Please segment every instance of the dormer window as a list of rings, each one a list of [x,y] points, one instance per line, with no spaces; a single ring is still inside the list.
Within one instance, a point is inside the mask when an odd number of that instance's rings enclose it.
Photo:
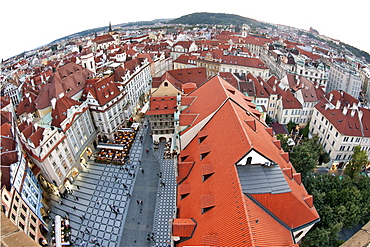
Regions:
[[[164,87],[168,87],[168,82],[165,82],[164,85]]]
[[[79,81],[77,84],[77,86],[79,86],[83,83]]]
[[[71,89],[73,88],[68,88],[66,91],[67,93],[73,90]]]

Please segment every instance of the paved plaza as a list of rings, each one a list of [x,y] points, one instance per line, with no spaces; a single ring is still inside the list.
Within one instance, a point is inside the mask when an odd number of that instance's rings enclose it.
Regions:
[[[64,217],[68,215],[70,221],[72,240],[75,246],[169,246],[170,240],[170,221],[174,216],[176,206],[175,199],[176,192],[175,171],[175,163],[173,159],[163,159],[164,144],[160,143],[158,150],[154,151],[151,138],[149,134],[149,128],[140,127],[130,151],[130,163],[123,166],[95,163],[91,160],[85,170],[79,174],[73,185],[69,189],[73,192],[65,198],[52,196],[51,211],[50,215],[53,219],[57,215]],[[143,142],[140,141],[140,136],[143,136]],[[146,149],[150,149],[147,154]]]

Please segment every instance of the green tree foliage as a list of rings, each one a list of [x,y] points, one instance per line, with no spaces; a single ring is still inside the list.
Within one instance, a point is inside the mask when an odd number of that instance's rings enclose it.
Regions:
[[[366,167],[367,161],[368,163],[368,158],[367,154],[365,150],[361,150],[361,146],[356,146],[353,153],[352,158],[346,166],[344,173],[352,178],[359,175],[360,172],[365,165]]]
[[[243,26],[241,25],[246,24],[253,28],[258,28],[275,27],[275,26],[255,20],[250,18],[244,17],[238,15],[222,13],[217,13],[197,12],[199,13],[194,13],[187,15],[181,16],[180,18],[174,19],[168,22],[170,24],[183,24],[194,25],[201,24],[224,25],[228,25],[232,24],[238,26]]]
[[[310,122],[308,122],[306,126],[302,129],[300,129],[300,134],[303,135],[304,138],[308,138],[309,130],[309,126]]]
[[[282,149],[286,152],[290,151],[290,148],[288,144],[288,137],[287,137],[282,134],[277,134],[276,137],[278,141],[279,139],[281,143]]]
[[[296,127],[297,124],[294,122],[290,120],[287,125],[287,128],[290,135],[291,133],[292,129]]]
[[[314,136],[313,138],[309,139],[304,139],[302,143],[294,147],[290,154],[290,160],[297,172],[301,172],[302,176],[307,176],[319,163],[319,158],[323,151],[322,145],[319,142],[318,136]]]
[[[362,176],[358,176],[352,179],[350,177],[332,176],[328,174],[312,174],[303,178],[307,193],[314,195],[314,204],[320,216],[320,221],[307,234],[302,241],[301,246],[305,247],[310,246],[339,246],[341,242],[338,239],[338,234],[343,227],[348,228],[352,227],[360,223],[364,224],[370,220],[370,211],[369,207],[370,195],[370,178]]]
[[[265,121],[268,126],[270,126],[272,123],[272,118],[268,115],[266,115],[266,120]]]

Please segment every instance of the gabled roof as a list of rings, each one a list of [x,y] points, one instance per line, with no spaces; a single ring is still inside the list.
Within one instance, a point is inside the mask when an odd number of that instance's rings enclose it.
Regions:
[[[346,92],[341,90],[341,91],[334,90],[330,92],[325,96],[327,100],[328,100],[335,106],[337,103],[338,100],[340,103],[340,107],[343,107],[349,105],[358,104],[359,102],[359,100],[355,98]]]
[[[51,99],[55,98],[59,98],[62,93],[67,97],[71,97],[78,93],[82,91],[87,78],[92,75],[92,72],[88,70],[81,66],[74,63],[69,63],[57,69],[50,77],[47,83],[43,85],[41,90],[39,94],[35,100],[36,109],[43,109],[51,105]]]
[[[252,103],[250,98],[245,96],[239,91],[219,76],[214,76],[208,81],[189,94],[188,96],[196,97],[196,98],[189,107],[184,110],[180,116],[180,124],[182,118],[189,114],[194,115],[194,114],[199,116],[194,123],[195,124],[199,122],[212,113],[219,107],[223,104],[225,100],[231,97],[239,103],[244,106],[253,114],[260,116],[260,112],[254,108],[257,107]],[[187,132],[185,130],[183,133]]]
[[[198,67],[194,68],[186,68],[182,69],[170,70],[165,73],[170,75],[177,81],[174,85],[181,89],[183,87],[179,85],[181,84],[190,83],[188,82],[194,83],[198,86],[199,86],[207,80],[206,68],[202,67]]]
[[[24,97],[17,106],[17,115],[19,116],[23,114],[24,113],[31,113],[35,112],[36,108],[34,103],[36,98],[37,97],[32,94],[30,94],[29,97]]]
[[[115,41],[113,37],[109,34],[103,34],[105,35],[98,36],[92,41],[96,42],[94,43],[101,44],[109,42]]]
[[[283,106],[283,109],[302,109],[302,105],[295,97],[292,92],[289,89],[281,93],[281,98]]]
[[[205,240],[210,236],[216,236],[217,246],[253,246],[254,241],[266,242],[266,246],[284,246],[293,245],[294,241],[288,233],[283,217],[279,211],[273,211],[269,203],[279,203],[279,208],[283,208],[291,201],[277,200],[271,192],[265,195],[268,199],[261,202],[254,200],[257,206],[249,207],[250,203],[246,203],[246,199],[243,190],[237,168],[235,164],[252,148],[267,158],[276,162],[277,166],[273,172],[278,171],[279,179],[269,178],[271,183],[283,183],[279,190],[274,190],[277,195],[289,194],[287,197],[294,201],[295,209],[291,209],[289,217],[297,219],[292,226],[303,225],[319,218],[314,207],[307,206],[303,198],[308,196],[302,184],[298,184],[295,180],[282,173],[282,169],[290,169],[294,175],[294,169],[283,156],[283,150],[279,149],[273,141],[276,140],[265,125],[252,115],[247,114],[247,106],[240,105],[230,97],[220,107],[198,134],[185,148],[186,156],[181,152],[179,156],[180,161],[187,162],[196,162],[188,175],[178,186],[178,190],[187,193],[178,197],[179,218],[192,218],[198,224],[191,238],[179,243],[179,246],[210,244]],[[266,232],[260,231],[256,234],[250,234],[254,231],[251,225],[251,217],[256,220],[256,211],[252,212],[247,210],[257,210],[264,220],[264,227],[275,227]],[[204,172],[203,166],[211,163],[214,171],[211,175]],[[276,239],[268,238],[268,233],[282,233],[284,235]],[[181,187],[191,185],[185,190]],[[275,216],[270,218],[266,215],[271,214]],[[198,179],[203,177],[203,182]],[[205,174],[209,177],[204,179]]]
[[[34,144],[35,148],[39,146],[43,138],[43,133],[45,129],[41,127],[38,127],[36,131],[30,136],[30,141]]]
[[[11,100],[10,102],[10,98],[9,96],[3,97],[5,96],[0,96],[0,109],[2,109],[10,104]]]
[[[151,110],[147,111],[146,115],[152,115],[169,114],[173,114],[177,109],[177,97],[175,96],[159,96],[157,97],[151,97],[150,100],[150,109]]]
[[[328,119],[328,120],[341,134],[351,136],[362,136],[362,128],[363,124],[359,121],[359,113],[357,110],[347,109],[331,109],[326,107],[324,102],[320,101],[315,106],[316,109]],[[365,112],[367,118],[361,117],[368,129],[370,126],[368,123],[370,119],[369,112],[368,114],[369,109],[361,108],[362,112]]]
[[[87,95],[85,96],[86,98],[89,94],[97,100],[100,106],[104,106],[104,105],[118,96],[121,92],[118,87],[117,83],[113,81],[115,79],[112,77],[108,77],[106,78],[94,79],[88,80],[84,89],[83,95]]]
[[[260,59],[256,58],[251,58],[239,56],[227,55],[228,56],[224,56],[220,59],[222,59],[221,63],[234,65],[243,66],[261,69],[269,69]]]
[[[1,165],[7,166],[17,162],[18,160],[16,149],[16,142],[13,135],[11,128],[12,128],[11,124],[7,123],[0,125],[0,131],[1,135],[0,140],[0,144],[1,150],[0,148],[1,161]]]
[[[81,103],[74,100],[68,97],[65,96],[57,100],[56,101],[55,106],[51,113],[52,117],[52,121],[51,125],[60,128],[62,128],[61,124],[68,116],[68,110],[75,106],[81,105]]]

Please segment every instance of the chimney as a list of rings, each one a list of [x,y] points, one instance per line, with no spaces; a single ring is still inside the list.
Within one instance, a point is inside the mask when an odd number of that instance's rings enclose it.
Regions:
[[[331,92],[329,96],[329,101],[331,102],[333,98],[333,94]]]
[[[356,112],[356,110],[352,110],[350,115],[352,116],[350,117],[354,117],[354,116]]]
[[[344,114],[342,115],[346,115],[348,111],[348,108],[345,106],[343,109],[342,113]]]
[[[359,112],[358,110],[358,116],[360,121],[362,121],[363,113],[364,112],[360,110]]]
[[[52,109],[55,109],[56,102],[56,98],[53,98],[51,99]]]
[[[338,99],[336,105],[335,109],[340,109],[341,104],[339,100]]]

